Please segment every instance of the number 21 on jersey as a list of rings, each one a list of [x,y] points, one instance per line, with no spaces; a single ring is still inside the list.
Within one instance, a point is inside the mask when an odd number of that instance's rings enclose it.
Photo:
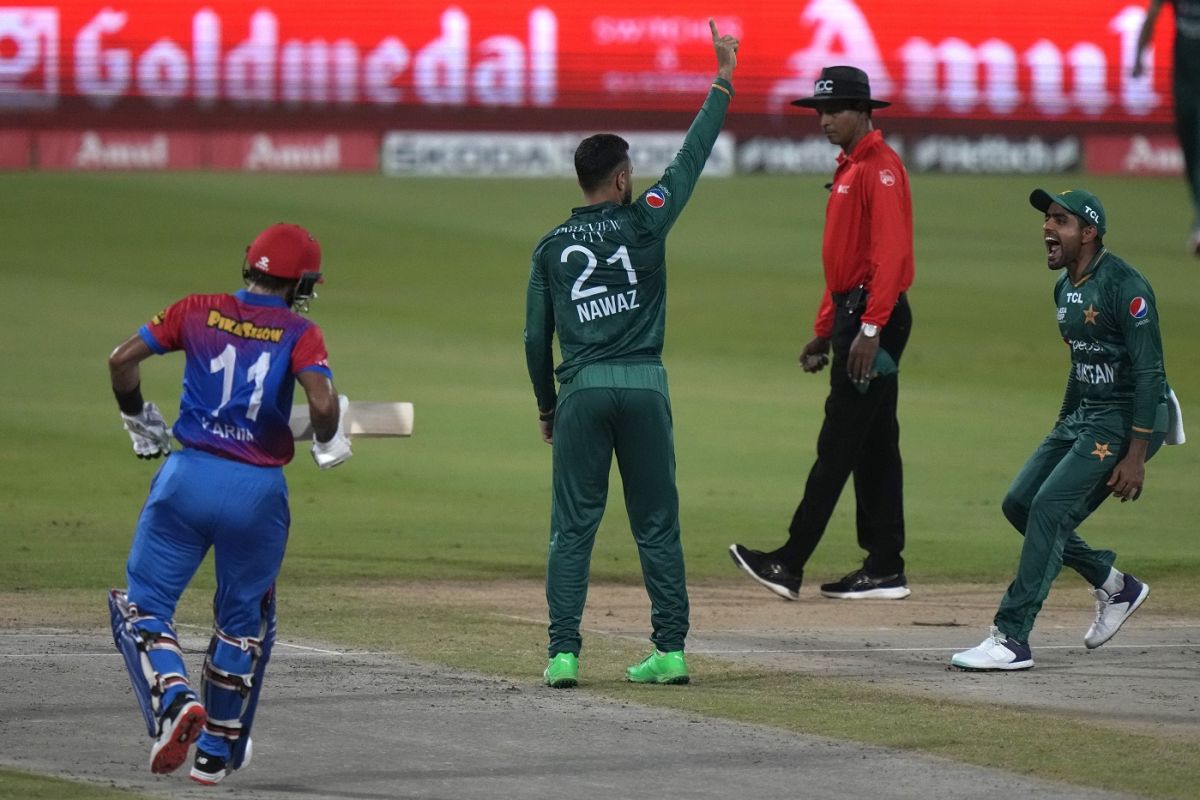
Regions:
[[[567,264],[572,254],[578,253],[584,256],[586,260],[586,267],[573,284],[571,297],[573,301],[581,300],[598,294],[602,294],[608,291],[608,287],[604,285],[595,285],[585,289],[584,285],[591,276],[598,264],[596,256],[589,248],[579,245],[572,245],[564,249],[561,258],[561,263]],[[625,270],[630,285],[637,285],[637,276],[630,259],[625,245],[621,245],[616,251],[605,263],[611,265],[620,262]]]

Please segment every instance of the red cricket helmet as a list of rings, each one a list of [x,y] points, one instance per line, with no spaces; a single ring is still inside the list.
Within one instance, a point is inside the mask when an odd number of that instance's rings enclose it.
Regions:
[[[315,238],[303,226],[287,223],[276,223],[263,230],[247,248],[247,268],[287,280],[301,280],[307,275],[316,275],[315,282],[323,282],[321,275],[321,249]]]

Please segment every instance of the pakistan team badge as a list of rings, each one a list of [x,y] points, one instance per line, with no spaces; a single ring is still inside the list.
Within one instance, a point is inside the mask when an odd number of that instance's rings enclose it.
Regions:
[[[1096,442],[1095,447],[1091,454],[1097,456],[1101,462],[1107,457],[1112,455],[1109,444]]]
[[[1093,304],[1089,304],[1088,308],[1083,311],[1085,324],[1096,324],[1096,318],[1099,314],[1099,310],[1095,309]]]

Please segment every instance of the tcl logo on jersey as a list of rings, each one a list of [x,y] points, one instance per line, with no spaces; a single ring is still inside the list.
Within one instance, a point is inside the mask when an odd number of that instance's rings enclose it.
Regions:
[[[645,196],[645,201],[651,208],[658,209],[664,207],[666,203],[666,198],[662,190],[655,188],[648,191]]]
[[[1146,317],[1148,313],[1148,302],[1144,297],[1138,296],[1133,299],[1129,305],[1129,312],[1131,316],[1137,319],[1141,319]]]

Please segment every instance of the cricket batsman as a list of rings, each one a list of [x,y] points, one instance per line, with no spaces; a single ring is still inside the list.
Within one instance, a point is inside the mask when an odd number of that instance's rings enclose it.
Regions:
[[[284,556],[290,521],[287,490],[282,467],[293,458],[294,444],[289,422],[296,380],[305,390],[314,431],[312,454],[321,470],[337,466],[353,454],[341,423],[347,400],[336,393],[322,331],[302,315],[322,278],[320,245],[304,227],[281,223],[265,228],[248,248],[242,274],[247,287],[233,294],[190,295],[171,305],[114,350],[109,358],[112,387],[136,456],[148,459],[168,456],[155,476],[137,523],[126,567],[127,590],[111,589],[109,603],[114,641],[124,660],[151,739],[150,768],[155,774],[174,772],[187,758],[191,743],[198,743],[191,779],[213,785],[251,760],[251,726],[276,632],[275,582]],[[199,698],[189,680],[173,621],[178,600],[210,548],[215,556],[214,630],[203,665]],[[180,350],[186,359],[179,413],[173,432],[183,448],[171,453],[171,432],[155,404],[143,401],[139,364],[150,356]]]
[[[634,198],[628,142],[614,134],[597,134],[582,141],[573,157],[584,204],[542,238],[533,252],[526,303],[525,353],[538,408],[541,437],[553,447],[551,526],[546,584],[549,619],[549,662],[543,678],[551,688],[577,685],[581,642],[579,626],[586,599],[591,552],[606,503],[611,459],[615,451],[624,489],[625,503],[651,603],[653,654],[626,670],[628,680],[639,683],[682,684],[689,680],[683,645],[689,626],[689,608],[679,526],[671,404],[661,355],[664,341],[666,292],[665,239],[688,201],[720,131],[734,90],[731,83],[739,43],[730,35],[721,36],[709,20],[718,72],[677,156],[653,186]],[[553,368],[552,337],[557,331],[562,361]]]

